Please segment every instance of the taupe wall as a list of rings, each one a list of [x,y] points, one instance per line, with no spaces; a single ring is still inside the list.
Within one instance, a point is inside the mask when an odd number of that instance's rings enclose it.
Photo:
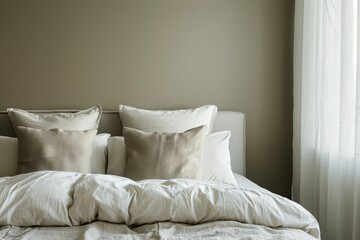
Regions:
[[[247,155],[248,177],[264,187],[288,197],[291,191],[292,161],[292,34],[293,0],[105,0],[60,0],[56,1],[40,0],[1,0],[0,8],[0,110],[12,107],[31,109],[79,109],[100,103],[104,109],[115,110],[119,103],[152,109],[161,108],[168,109],[194,107],[206,104],[215,104],[222,110],[241,111],[247,113]]]

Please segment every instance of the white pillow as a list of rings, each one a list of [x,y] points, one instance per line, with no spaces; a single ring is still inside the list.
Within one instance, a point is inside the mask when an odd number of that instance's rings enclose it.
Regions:
[[[0,136],[0,177],[9,176],[13,176],[15,175],[17,171],[18,153],[18,142],[17,138],[6,137],[4,136]]]
[[[236,185],[236,181],[233,174],[231,167],[231,161],[229,149],[229,140],[231,135],[231,131],[223,131],[219,132],[213,133],[207,136],[205,142],[202,159],[202,175],[200,179],[210,181],[215,181],[229,184]],[[110,137],[108,143],[108,165],[107,174],[117,175],[120,176],[124,176],[124,171],[126,163],[126,153],[125,142],[123,137]]]
[[[6,137],[4,136],[0,136],[0,177],[8,176],[12,176],[16,175],[17,168],[18,164],[18,142],[17,138]],[[103,174],[106,173],[107,157],[107,141],[111,134],[107,134],[103,133],[105,134],[100,134],[96,135],[94,142],[92,155],[91,160],[91,173],[99,173]]]
[[[108,150],[107,145],[108,147],[108,140],[110,136],[111,135],[107,133],[104,133],[96,135],[94,142],[93,148],[93,152],[91,158],[91,173],[104,174],[106,174],[107,166],[107,162]]]
[[[184,132],[190,129],[204,125],[207,126],[207,135],[212,131],[212,126],[216,116],[217,112],[217,107],[213,105],[209,105],[201,107],[195,109],[175,110],[171,111],[161,110],[145,110],[123,105],[119,105],[119,112],[121,120],[124,127],[128,127],[137,129],[142,131],[149,132],[157,132],[180,133]]]
[[[90,129],[97,129],[98,127],[102,111],[101,107],[102,106],[98,105],[91,108],[74,113],[31,113],[27,111],[19,109],[11,108],[7,109],[7,111],[15,132],[18,126],[28,127],[41,129],[46,130],[55,129],[57,128],[67,130],[73,130],[84,131]]]
[[[229,149],[229,140],[231,136],[231,131],[222,131],[213,133],[207,136],[205,143],[203,154],[202,163],[202,180],[213,181],[225,183],[235,185],[237,185],[236,181],[233,174],[231,166],[231,159]]]

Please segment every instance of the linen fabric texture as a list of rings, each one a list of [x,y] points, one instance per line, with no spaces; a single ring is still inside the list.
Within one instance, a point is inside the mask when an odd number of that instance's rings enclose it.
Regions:
[[[17,134],[17,127],[20,126],[49,130],[57,128],[61,129],[70,130],[77,130],[82,131],[90,129],[97,129],[98,127],[102,111],[101,105],[97,105],[88,109],[73,113],[31,113],[27,111],[19,109],[11,108],[7,109],[8,115],[15,131]]]
[[[16,174],[17,169],[18,153],[18,142],[16,138],[8,137],[4,136],[0,136],[0,177],[8,176],[12,176]]]
[[[18,164],[18,142],[17,138],[10,137],[0,136],[0,177],[8,176],[12,176],[16,175]],[[98,134],[95,137],[91,159],[91,173],[100,174],[104,174],[106,173],[108,154],[108,149],[107,145],[110,134],[104,133]]]
[[[18,142],[18,163],[17,174],[27,173],[29,172],[45,170],[67,171],[89,173],[91,172],[91,157],[93,149],[93,144],[97,131],[93,129],[84,131],[75,131],[55,129],[49,130],[45,130],[18,126],[17,128]]]
[[[213,105],[208,105],[193,109],[175,110],[170,111],[166,110],[145,110],[123,105],[119,105],[119,112],[121,120],[124,127],[129,127],[148,132],[160,132],[177,133],[181,133],[190,129],[204,125],[207,126],[207,134],[209,134],[212,130],[213,123],[215,119],[217,112],[217,107]]]
[[[107,174],[115,175],[120,176],[124,176],[124,172],[126,163],[126,153],[125,142],[124,137],[120,136],[111,136],[108,141],[108,157]]]
[[[203,149],[201,164],[201,179],[203,180],[212,181],[235,185],[236,181],[233,174],[231,166],[231,159],[229,149],[229,142],[231,135],[231,131],[220,131],[222,132],[217,132],[207,135]],[[108,163],[107,174],[122,176],[124,176],[124,172],[126,163],[126,150],[124,137],[118,136],[113,136],[109,138],[108,145]]]
[[[152,133],[126,127],[123,130],[125,142],[127,159],[124,174],[127,177],[137,181],[147,179],[171,179],[176,178],[201,179],[201,158],[207,130],[207,126],[201,126],[181,133],[160,133],[156,132]]]
[[[18,127],[27,127],[29,128],[46,130],[55,129],[83,131],[91,129],[97,129],[99,124],[100,118],[102,113],[102,109],[100,105],[97,105],[88,109],[80,111],[74,113],[60,112],[36,113],[31,113],[24,110],[12,108],[7,109],[8,115],[15,131],[18,137],[19,133]],[[108,134],[102,134],[95,138],[96,143],[91,142],[91,145],[87,146],[87,148],[93,148],[93,154],[91,154],[91,170],[82,169],[81,172],[106,173],[107,155],[107,139],[111,136]],[[10,164],[10,160],[5,160],[8,166],[17,165],[18,159],[10,158],[8,159],[13,159]],[[46,148],[49,146],[43,145],[39,145],[41,141],[35,143],[40,146],[30,146],[28,148]],[[62,146],[62,154],[66,154],[74,149],[65,149],[65,145]],[[14,174],[13,171],[9,171],[3,174],[10,176]],[[23,168],[23,164],[19,164],[18,167],[18,173],[22,172],[19,168]],[[74,168],[70,168],[77,172],[78,167]],[[34,145],[36,144],[29,141],[29,145]],[[51,168],[46,170],[57,170],[54,164],[55,169]],[[17,142],[12,142],[13,145],[17,146]],[[32,156],[35,158],[40,157],[37,155]],[[26,140],[22,139],[22,144]],[[25,137],[23,133],[21,137]],[[77,161],[77,159],[73,159],[73,161]],[[38,170],[38,167],[33,168]],[[21,160],[19,155],[19,162]],[[19,147],[19,153],[21,150]],[[60,150],[58,154],[61,154]],[[83,165],[80,162],[79,165]]]

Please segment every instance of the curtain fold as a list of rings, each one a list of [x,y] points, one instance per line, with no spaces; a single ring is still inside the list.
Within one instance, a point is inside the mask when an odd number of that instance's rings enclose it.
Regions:
[[[316,216],[319,221],[323,239],[360,239],[360,91],[360,35],[359,0],[296,0],[295,5],[294,70],[294,119],[293,160],[293,199],[301,204]]]

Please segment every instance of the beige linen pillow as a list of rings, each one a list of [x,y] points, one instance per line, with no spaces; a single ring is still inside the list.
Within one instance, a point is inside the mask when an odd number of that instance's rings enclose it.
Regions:
[[[77,130],[82,131],[90,129],[97,129],[98,127],[102,111],[101,107],[102,106],[98,105],[91,108],[74,113],[31,113],[24,110],[12,108],[7,109],[8,114],[11,121],[14,129],[17,134],[17,127],[21,126],[42,129],[46,130],[58,128],[59,129],[73,130]]]
[[[124,137],[118,136],[114,136],[109,138],[108,143],[108,157],[107,174],[122,176],[124,176],[124,172],[126,163],[126,151]]]
[[[177,178],[200,179],[201,175],[201,159],[206,133],[206,126],[202,126],[188,130],[183,133],[151,133],[125,127],[123,130],[125,142],[127,159],[124,176],[137,181],[147,179],[168,179]]]
[[[231,160],[229,148],[229,142],[231,135],[231,131],[220,131],[222,132],[217,132],[207,135],[203,149],[201,164],[201,180],[213,181],[236,185],[236,181],[233,174],[231,166]],[[109,138],[108,145],[108,163],[107,174],[122,176],[124,176],[124,171],[126,163],[126,151],[124,137],[116,136]]]
[[[119,105],[119,113],[122,123],[124,127],[129,127],[148,132],[160,132],[177,133],[181,133],[189,129],[204,125],[207,126],[207,135],[211,132],[212,128],[217,112],[217,107],[213,105],[208,105],[194,109],[172,110],[173,111],[163,110],[145,110],[123,105]]]
[[[93,144],[97,131],[98,130],[75,131],[54,129],[50,130],[45,130],[18,126],[17,128],[18,140],[18,159],[19,159],[17,172],[18,174],[44,170],[69,171],[87,173],[91,173],[91,157],[93,149]]]
[[[17,165],[18,153],[18,142],[16,138],[13,138],[4,136],[0,136],[0,177],[7,176],[12,176],[16,174]]]
[[[7,176],[12,176],[16,175],[18,164],[18,139],[16,138],[8,137],[4,136],[0,136],[0,177]],[[93,147],[93,150],[91,158],[91,173],[100,174],[106,174],[107,163],[108,155],[108,148],[107,146],[110,135],[111,134],[103,133],[95,136]],[[124,164],[125,166],[126,157],[125,157]],[[125,153],[125,146],[124,151]]]

